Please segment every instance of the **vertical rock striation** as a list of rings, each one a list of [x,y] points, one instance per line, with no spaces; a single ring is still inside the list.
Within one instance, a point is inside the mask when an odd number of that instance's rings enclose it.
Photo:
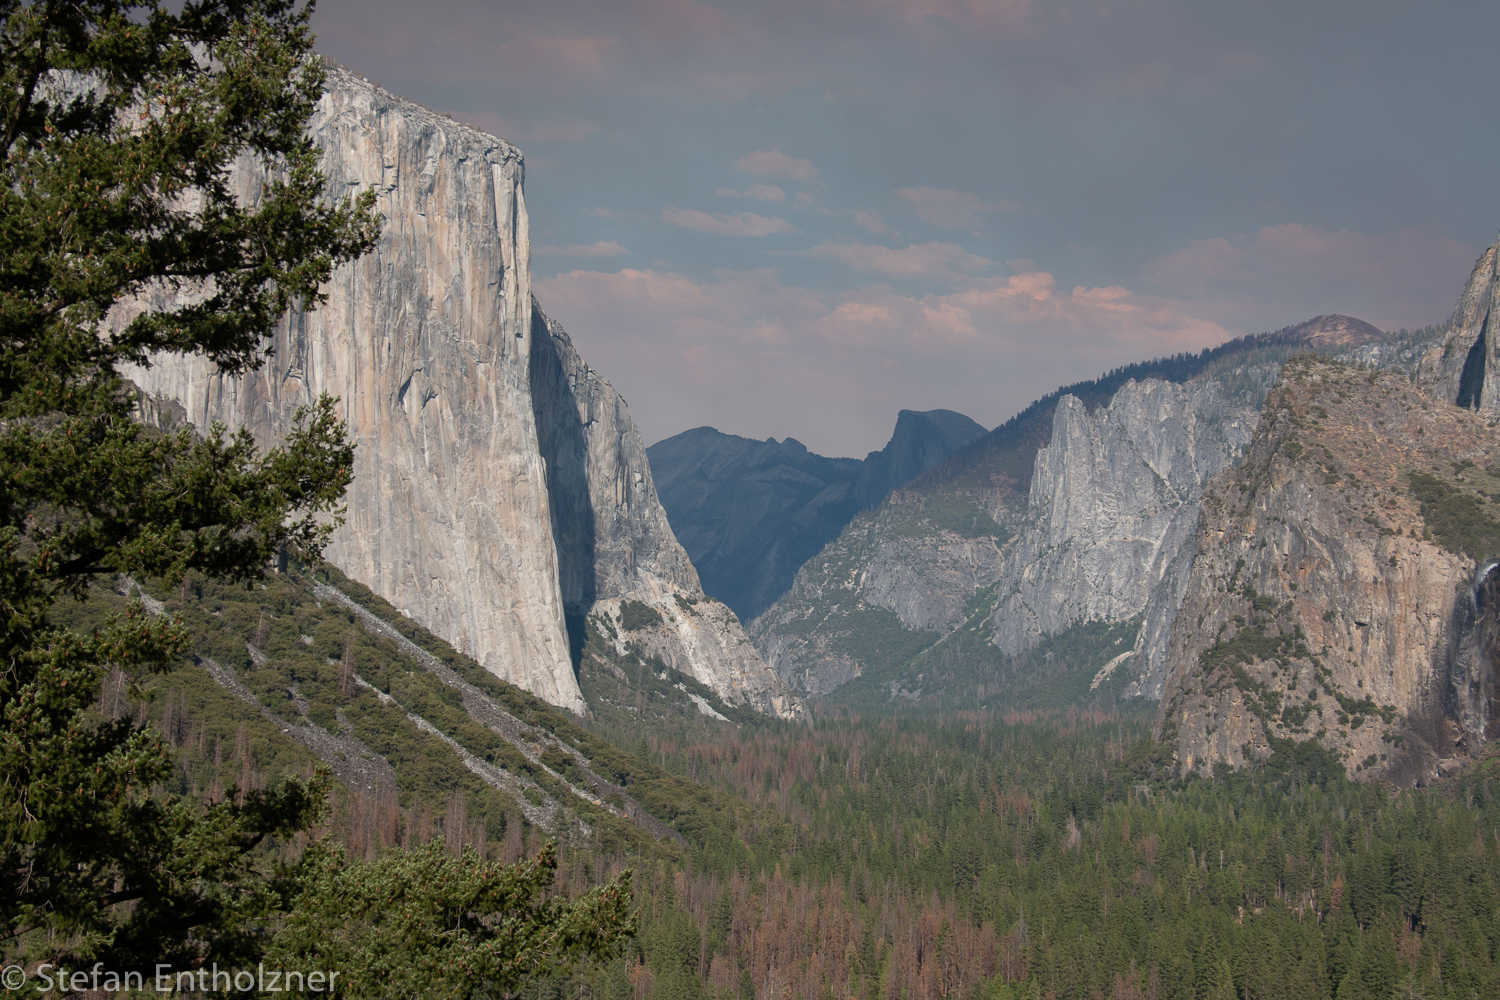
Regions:
[[[1417,384],[1430,395],[1468,409],[1491,412],[1500,411],[1500,272],[1500,241],[1480,255],[1449,322],[1447,333],[1440,345],[1429,350],[1422,359],[1416,378]]]
[[[657,496],[645,447],[624,401],[609,382],[582,360],[563,328],[534,307],[531,362],[532,397],[541,452],[547,466],[551,513],[565,611],[580,626],[594,612],[618,621],[623,601],[640,601],[657,610],[664,626],[642,630],[631,638],[673,668],[705,684],[727,702],[785,718],[802,717],[803,707],[759,657],[735,614],[724,604],[704,599],[697,572],[673,533]]]
[[[129,376],[148,393],[177,399],[200,428],[216,421],[249,430],[267,447],[285,435],[296,409],[326,392],[338,396],[358,448],[346,524],[333,534],[328,559],[497,674],[575,712],[585,708],[570,662],[546,484],[532,409],[529,374],[532,326],[527,218],[522,191],[523,163],[518,149],[380,90],[347,71],[335,69],[310,126],[335,193],[374,185],[385,226],[376,251],[338,270],[326,287],[328,301],[312,313],[294,312],[273,334],[271,359],[261,371],[241,378],[224,378],[200,358],[167,358]],[[258,167],[247,167],[235,178],[240,190],[253,197],[261,179]]]
[[[1038,453],[1021,534],[1000,572],[999,600],[989,622],[994,644],[1009,654],[1021,651],[1079,621],[1122,620],[1141,614],[1154,590],[1178,590],[1172,577],[1191,560],[1190,542],[1200,494],[1209,477],[1231,463],[1249,441],[1257,420],[1253,409],[1226,402],[1216,382],[1202,379],[1181,383],[1160,381],[1128,382],[1106,406],[1091,413],[1077,397],[1065,396],[1057,404],[1050,444]],[[1171,600],[1162,603],[1162,614],[1171,614]]]
[[[557,549],[563,600],[569,611],[583,615],[596,600],[625,597],[665,598],[676,592],[701,594],[698,575],[681,545],[676,541],[655,491],[645,448],[624,400],[607,380],[583,361],[560,324],[548,318],[533,304],[532,322],[531,385],[540,452],[547,466],[552,529]]]
[[[333,534],[327,553],[329,560],[503,678],[577,713],[587,710],[573,670],[565,611],[608,595],[697,590],[697,578],[655,499],[643,450],[622,400],[577,357],[564,333],[541,316],[532,299],[522,156],[513,146],[383,91],[349,71],[335,68],[310,127],[334,193],[374,186],[386,225],[376,250],[335,273],[316,312],[294,312],[273,332],[270,361],[261,371],[239,378],[225,378],[200,358],[167,357],[127,374],[148,394],[176,400],[199,428],[216,421],[249,429],[263,447],[284,437],[298,408],[325,392],[339,397],[357,449],[347,522]],[[234,178],[243,198],[254,199],[265,175],[248,164]],[[760,662],[753,658],[739,667],[752,673]]]
[[[1288,361],[1243,465],[1216,478],[1205,496],[1190,583],[1173,626],[1158,726],[1185,770],[1205,770],[1220,760],[1238,766],[1271,753],[1271,739],[1316,737],[1342,755],[1350,772],[1408,783],[1430,779],[1446,760],[1480,745],[1494,725],[1495,651],[1484,572],[1500,538],[1500,520],[1490,511],[1500,480],[1489,473],[1499,452],[1491,420],[1433,400],[1398,374],[1364,371],[1318,358]]]

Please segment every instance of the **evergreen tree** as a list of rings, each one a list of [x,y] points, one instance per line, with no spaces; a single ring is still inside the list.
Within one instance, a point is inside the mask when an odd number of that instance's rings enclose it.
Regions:
[[[104,0],[3,0],[0,5],[0,599],[6,618],[0,634],[0,943],[15,952],[45,933],[52,961],[106,960],[115,969],[247,958],[258,948],[251,921],[271,900],[246,855],[264,840],[306,827],[323,805],[325,781],[289,782],[269,794],[244,791],[207,807],[160,792],[172,761],[156,731],[97,711],[101,679],[116,668],[133,680],[176,664],[185,634],[178,624],[136,610],[85,635],[52,624],[54,603],[83,596],[97,573],[176,582],[193,569],[232,579],[253,579],[283,546],[311,554],[319,550],[349,479],[353,452],[328,398],[299,415],[299,427],[281,447],[259,455],[247,434],[160,432],[136,420],[138,400],[120,370],[163,352],[203,355],[231,374],[263,363],[266,336],[292,303],[314,305],[333,267],[371,248],[379,230],[369,197],[329,206],[306,124],[323,87],[321,65],[311,52],[310,11],[288,0],[190,0],[178,9]],[[232,190],[231,169],[241,157],[268,165],[274,180],[246,197]]]
[[[286,917],[266,957],[269,964],[282,968],[343,969],[343,991],[362,998],[511,996],[523,982],[563,970],[575,959],[586,956],[606,958],[635,931],[636,918],[631,914],[631,872],[573,901],[545,897],[557,869],[556,847],[549,843],[534,860],[505,867],[482,861],[470,846],[456,859],[435,839],[421,850],[389,855],[374,862],[348,862],[342,849],[316,844],[284,886]]]

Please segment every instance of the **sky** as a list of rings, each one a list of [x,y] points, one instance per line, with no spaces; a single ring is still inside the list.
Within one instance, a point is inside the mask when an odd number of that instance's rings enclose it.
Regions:
[[[1500,4],[1474,2],[1110,0],[423,0],[320,0],[314,19],[320,50],[394,91],[515,143],[525,155],[534,291],[544,311],[562,323],[587,361],[619,389],[648,443],[703,424],[751,438],[795,437],[819,454],[860,456],[885,444],[900,409],[953,408],[992,428],[1044,393],[1124,363],[1204,347],[1337,311],[1391,330],[1445,321],[1476,259],[1500,229],[1500,136],[1492,45],[1500,33]]]

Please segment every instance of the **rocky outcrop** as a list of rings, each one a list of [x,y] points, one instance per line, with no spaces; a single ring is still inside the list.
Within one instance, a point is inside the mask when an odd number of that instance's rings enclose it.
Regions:
[[[663,598],[677,592],[701,595],[699,577],[682,546],[676,541],[655,490],[646,450],[624,400],[607,380],[582,360],[563,328],[534,307],[531,358],[532,400],[540,451],[547,467],[552,529],[557,551],[563,600],[569,611],[583,615],[596,600],[627,597]]]
[[[1500,411],[1500,274],[1500,243],[1496,243],[1481,255],[1459,299],[1441,343],[1425,353],[1417,374],[1417,384],[1430,395],[1468,409],[1489,412]]]
[[[582,360],[562,326],[533,309],[532,396],[541,453],[547,466],[552,528],[557,550],[562,594],[566,612],[580,622],[592,614],[618,618],[622,602],[637,601],[655,609],[669,625],[630,636],[649,654],[659,655],[667,665],[705,684],[730,705],[743,705],[784,718],[801,718],[805,709],[760,659],[734,612],[721,603],[705,599],[695,567],[674,536],[656,492],[646,450],[624,400],[605,379]]]
[[[1162,381],[1130,382],[1118,391],[1109,405],[1090,414],[1082,402],[1070,395],[1058,402],[1050,444],[1038,453],[1025,517],[1019,526],[1019,538],[1000,570],[999,600],[988,622],[994,644],[1009,654],[1020,651],[1080,620],[1125,620],[1143,612],[1154,589],[1175,589],[1170,570],[1181,572],[1202,489],[1209,477],[1235,460],[1249,441],[1257,420],[1254,409],[1226,404],[1216,381],[1202,379],[1180,384]]]
[[[999,650],[1015,655],[1080,621],[1123,621],[1148,612],[1128,668],[1136,677],[1131,692],[1154,696],[1164,673],[1165,641],[1190,568],[1198,499],[1208,478],[1237,458],[1256,426],[1255,408],[1227,398],[1216,380],[1201,378],[1184,383],[1127,381],[1105,406],[1093,410],[1071,394],[1056,400],[1048,445],[1035,452],[1028,493],[1020,494],[1001,482],[984,491],[940,487],[896,490],[882,507],[859,517],[799,574],[791,591],[750,629],[765,659],[792,687],[810,694],[830,690],[875,664],[850,652],[856,624],[862,633],[885,629],[884,649],[895,655],[910,655],[971,619],[977,590],[992,587],[982,626]],[[1236,369],[1241,380],[1270,382],[1275,369]]]
[[[623,619],[630,601],[617,599],[601,600],[591,608],[590,619],[620,655],[635,647],[646,656],[658,656],[667,666],[702,682],[729,705],[747,705],[759,711],[786,719],[806,719],[809,715],[801,698],[791,693],[781,677],[767,668],[732,610],[725,605],[700,593],[694,598],[675,593],[668,598],[643,601],[660,620],[626,631]]]
[[[1302,339],[1308,347],[1318,351],[1342,351],[1357,347],[1385,337],[1384,332],[1371,324],[1353,317],[1336,314],[1324,314],[1290,328],[1283,333]]]
[[[1408,783],[1430,779],[1444,761],[1478,745],[1492,726],[1495,640],[1479,621],[1490,613],[1482,583],[1475,597],[1476,568],[1500,541],[1500,522],[1490,510],[1500,482],[1485,471],[1498,455],[1491,421],[1428,397],[1402,377],[1304,357],[1286,364],[1243,465],[1216,478],[1205,495],[1190,581],[1171,633],[1158,729],[1174,745],[1182,769],[1205,771],[1219,760],[1237,766],[1271,753],[1271,738],[1319,739],[1342,754],[1350,773]]]
[[[358,449],[346,520],[326,549],[329,560],[495,673],[562,707],[587,712],[573,669],[565,614],[606,595],[697,593],[697,578],[655,499],[644,451],[622,399],[578,358],[562,329],[549,324],[532,302],[522,156],[513,146],[387,93],[348,71],[334,69],[310,127],[335,193],[374,186],[385,225],[376,250],[337,271],[326,287],[327,301],[312,313],[295,311],[273,332],[270,361],[261,371],[239,378],[224,378],[202,359],[166,358],[126,374],[148,394],[176,400],[199,428],[216,421],[249,429],[263,447],[285,436],[297,408],[325,393],[337,396]],[[264,174],[248,165],[233,180],[244,198],[255,198]],[[716,688],[747,685],[730,677],[714,678],[721,661],[688,671]],[[757,662],[741,659],[738,670],[754,672]]]

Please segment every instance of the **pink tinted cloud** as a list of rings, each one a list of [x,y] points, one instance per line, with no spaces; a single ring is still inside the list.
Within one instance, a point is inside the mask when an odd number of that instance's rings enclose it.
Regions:
[[[528,60],[543,61],[554,64],[561,63],[573,70],[598,75],[604,74],[609,53],[619,45],[619,39],[607,36],[552,36],[533,34],[502,43],[502,53],[508,55],[524,54]]]
[[[860,271],[896,277],[922,277],[955,280],[964,275],[991,269],[993,261],[966,252],[961,246],[950,243],[929,242],[898,249],[859,243],[824,243],[802,253],[807,256],[836,261]]]
[[[883,445],[898,408],[951,407],[992,427],[1053,388],[1144,357],[1211,346],[1239,332],[1198,317],[1173,300],[1145,295],[1118,286],[1059,289],[1053,276],[1044,272],[971,279],[964,289],[946,294],[911,296],[882,283],[826,293],[783,283],[774,271],[722,272],[704,281],[663,270],[626,269],[616,273],[581,270],[534,280],[542,307],[564,323],[587,359],[621,389],[649,441],[704,423],[752,437],[793,435],[824,454],[860,454]]]
[[[542,256],[555,255],[578,257],[606,257],[627,254],[628,250],[616,242],[610,241],[598,241],[588,245],[571,244],[564,246],[544,246],[533,248],[533,254]]]
[[[887,232],[887,228],[878,211],[861,209],[855,212],[854,219],[855,223],[870,233],[879,234]]]
[[[736,166],[741,172],[759,176],[774,177],[800,181],[814,181],[819,175],[819,171],[810,160],[790,156],[779,151],[768,150],[754,152],[743,155],[736,162]]]
[[[1264,227],[1253,237],[1214,238],[1192,241],[1186,248],[1149,261],[1144,270],[1145,279],[1176,297],[1193,300],[1205,314],[1254,329],[1276,328],[1322,313],[1338,312],[1354,315],[1383,328],[1418,327],[1447,318],[1462,282],[1453,276],[1466,274],[1479,249],[1433,234],[1406,230],[1378,236],[1297,223]]]
[[[1014,201],[989,202],[975,195],[957,190],[920,187],[898,189],[894,192],[909,205],[922,221],[939,227],[977,229],[982,225],[982,216],[993,213],[1016,213],[1020,208]]]
[[[661,221],[677,226],[720,235],[755,237],[795,232],[796,228],[783,219],[763,216],[754,213],[712,214],[700,211],[666,207],[660,213]]]

